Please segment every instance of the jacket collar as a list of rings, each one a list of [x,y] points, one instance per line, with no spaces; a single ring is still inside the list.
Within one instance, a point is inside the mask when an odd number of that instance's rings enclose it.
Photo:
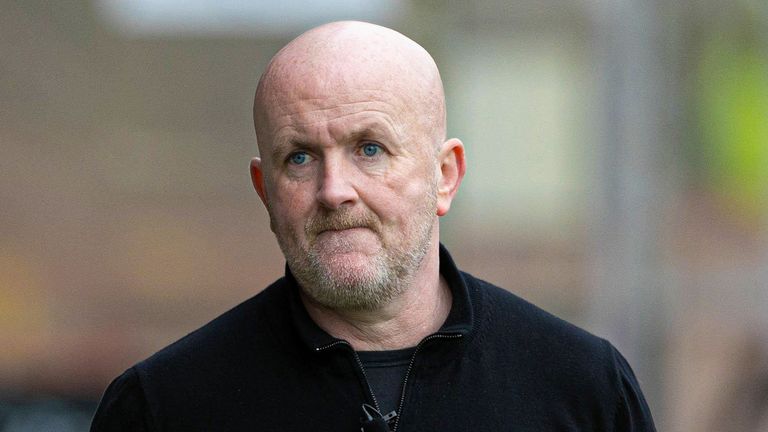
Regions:
[[[452,304],[448,317],[436,334],[457,334],[468,335],[472,330],[474,322],[473,307],[468,288],[464,278],[458,269],[446,248],[440,243],[440,273],[446,281],[452,293]],[[285,279],[290,299],[290,311],[294,325],[304,345],[315,352],[331,345],[337,344],[343,341],[332,336],[320,328],[310,317],[300,298],[299,291],[299,286],[286,263],[285,270]]]

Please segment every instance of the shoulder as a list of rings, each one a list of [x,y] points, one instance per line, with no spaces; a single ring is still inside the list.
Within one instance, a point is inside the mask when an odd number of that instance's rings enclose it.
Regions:
[[[288,297],[286,284],[282,278],[263,291],[219,316],[208,323],[135,365],[131,372],[134,387],[139,390],[152,417],[158,425],[171,424],[177,425],[180,430],[194,430],[193,423],[202,422],[217,410],[228,412],[237,408],[244,386],[252,391],[270,382],[270,372],[292,356],[284,354],[292,347],[284,341],[294,339],[285,335],[292,329],[286,313]]]
[[[134,367],[143,382],[162,378],[166,380],[182,376],[192,370],[223,368],[244,357],[251,357],[263,351],[266,346],[276,344],[277,333],[285,331],[279,311],[286,308],[283,303],[287,302],[287,298],[284,280],[280,279],[264,290],[164,348]]]
[[[477,312],[476,321],[476,338],[486,347],[499,347],[494,351],[508,359],[513,358],[515,363],[524,368],[529,367],[533,370],[549,370],[553,373],[570,373],[577,372],[589,382],[613,380],[609,376],[615,367],[615,350],[609,342],[544,310],[539,307],[504,289],[466,273],[462,273],[469,289]]]
[[[250,398],[263,399],[280,375],[274,371],[284,369],[296,356],[292,354],[298,350],[296,339],[290,332],[294,331],[288,310],[290,302],[289,285],[281,278],[260,293],[229,310],[193,332],[164,348],[145,360],[138,363],[116,381],[104,397],[106,401],[114,399],[132,402],[118,404],[130,408],[129,413],[142,412],[160,430],[212,430],[212,425],[226,421],[240,421],[243,417],[242,409]],[[110,409],[103,417],[121,422],[120,410]]]
[[[605,345],[604,340],[577,326],[552,314],[507,290],[466,273],[462,272],[477,308],[481,311],[480,326],[505,327],[520,335],[529,335],[526,337],[542,337],[546,335],[553,339],[569,340],[589,345]]]
[[[561,407],[560,414],[571,412],[573,418],[589,413],[596,413],[596,417],[587,421],[590,430],[633,430],[654,431],[653,420],[631,367],[611,343],[547,312],[504,289],[464,273],[463,276],[471,293],[477,313],[473,341],[469,356],[484,369],[497,371],[506,370],[507,374],[495,374],[495,380],[506,382],[508,386],[523,394],[536,395],[532,399],[547,407]]]
[[[104,394],[92,421],[90,432],[105,431],[128,431],[141,432],[151,430],[153,421],[150,412],[147,408],[144,394],[134,369],[131,368],[115,379],[109,386]]]

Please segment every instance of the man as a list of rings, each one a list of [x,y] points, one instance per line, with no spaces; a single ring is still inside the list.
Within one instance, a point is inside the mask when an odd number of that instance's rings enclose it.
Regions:
[[[479,431],[502,430],[531,431],[654,431],[650,413],[628,364],[610,344],[548,314],[505,291],[459,271],[439,241],[439,216],[446,214],[465,172],[463,143],[446,137],[444,96],[438,69],[425,49],[393,30],[360,22],[338,22],[312,29],[285,46],[273,59],[259,81],[254,104],[254,120],[261,158],[252,160],[251,173],[255,189],[268,210],[271,226],[287,262],[286,275],[261,293],[125,372],[110,385],[93,420],[92,431],[116,430],[163,431]]]

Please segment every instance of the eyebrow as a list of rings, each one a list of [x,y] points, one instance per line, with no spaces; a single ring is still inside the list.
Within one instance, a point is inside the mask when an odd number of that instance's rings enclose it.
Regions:
[[[364,123],[341,138],[343,143],[354,143],[366,139],[377,141],[384,139],[385,143],[395,148],[400,148],[401,144],[397,139],[397,132],[388,127],[375,122],[368,124]],[[311,150],[320,146],[298,137],[290,137],[286,139],[282,139],[274,143],[271,153],[273,160],[278,160],[294,150]]]
[[[306,143],[306,142],[294,139],[290,139],[286,141],[280,140],[282,141],[273,144],[270,154],[273,161],[277,161],[283,158],[289,153],[294,150],[311,149],[312,145]]]

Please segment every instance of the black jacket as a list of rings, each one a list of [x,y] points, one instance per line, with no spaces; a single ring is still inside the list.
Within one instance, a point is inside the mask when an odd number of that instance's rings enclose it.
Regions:
[[[398,431],[654,431],[652,417],[629,365],[609,343],[545,312],[502,289],[458,271],[448,253],[441,246],[441,273],[452,289],[453,303],[449,316],[439,332],[422,340],[413,356],[398,417],[390,425]],[[110,384],[93,419],[91,431],[316,431],[351,432],[361,430],[362,403],[374,404],[358,360],[350,345],[325,333],[310,319],[299,298],[295,280],[288,270],[285,276],[257,295],[130,369]]]

